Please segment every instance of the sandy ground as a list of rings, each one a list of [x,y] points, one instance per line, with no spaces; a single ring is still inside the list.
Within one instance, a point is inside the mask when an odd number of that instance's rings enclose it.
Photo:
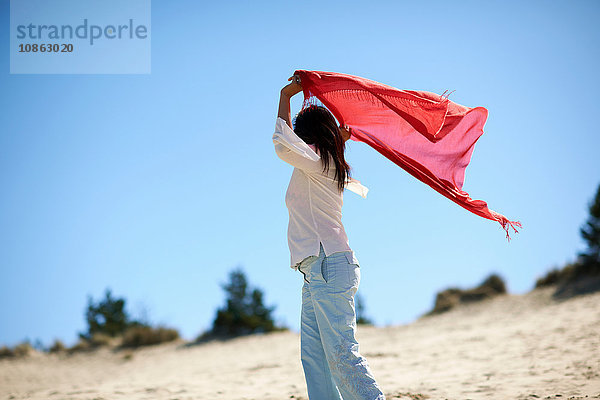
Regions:
[[[442,315],[423,319],[409,325],[383,328],[359,327],[358,337],[362,354],[366,356],[379,383],[389,399],[445,399],[452,400],[475,399],[571,399],[600,398],[600,292],[560,302],[551,300],[551,289],[543,289],[521,296],[510,295],[463,307]],[[299,356],[299,337],[294,332],[240,338],[230,341],[187,346],[183,343],[172,343],[134,351],[114,351],[103,349],[91,354],[61,355],[36,354],[26,359],[0,361],[0,399],[172,399],[262,399],[307,399]]]

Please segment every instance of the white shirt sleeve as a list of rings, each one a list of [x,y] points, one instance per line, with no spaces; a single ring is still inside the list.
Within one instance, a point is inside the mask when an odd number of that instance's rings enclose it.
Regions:
[[[294,132],[281,117],[277,117],[273,139],[275,150],[279,158],[293,166],[308,172],[315,172],[319,171],[323,168],[320,157],[314,150],[299,137]]]
[[[346,181],[346,185],[345,188],[359,195],[364,198],[366,198],[369,189],[360,183],[361,182],[352,178],[350,178]]]

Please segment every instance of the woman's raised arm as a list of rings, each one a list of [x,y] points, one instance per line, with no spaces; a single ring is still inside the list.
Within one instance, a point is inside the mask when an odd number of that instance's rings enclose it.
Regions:
[[[302,89],[299,76],[298,75],[294,75],[287,80],[291,82],[281,89],[279,105],[278,112],[278,117],[280,117],[286,122],[289,127],[293,129],[291,121],[290,101],[291,97],[303,90]]]

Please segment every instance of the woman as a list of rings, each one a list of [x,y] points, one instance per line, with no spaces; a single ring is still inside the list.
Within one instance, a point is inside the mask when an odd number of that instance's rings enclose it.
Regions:
[[[281,90],[278,114],[273,140],[277,155],[284,161],[295,167],[287,190],[285,199],[289,212],[288,241],[291,254],[291,266],[304,274],[304,283],[302,291],[301,332],[301,358],[310,400],[324,400],[385,399],[372,374],[365,358],[360,355],[355,337],[356,320],[354,297],[360,283],[360,269],[358,261],[349,245],[347,236],[341,221],[344,187],[365,195],[366,189],[349,177],[350,168],[344,159],[345,141],[351,136],[347,130],[338,126],[332,114],[324,107],[310,106],[301,111],[295,119],[292,131],[290,108],[290,98],[302,90],[300,79],[296,75],[290,78],[291,82]]]

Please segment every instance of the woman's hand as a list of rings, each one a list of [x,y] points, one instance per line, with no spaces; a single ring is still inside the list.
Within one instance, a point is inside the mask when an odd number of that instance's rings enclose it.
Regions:
[[[294,75],[287,80],[292,82],[290,83],[281,89],[281,94],[289,98],[303,90],[301,85],[300,78],[298,75]]]
[[[339,127],[340,133],[344,141],[346,141],[350,139],[351,135],[350,131],[349,133],[349,128],[345,125]]]

